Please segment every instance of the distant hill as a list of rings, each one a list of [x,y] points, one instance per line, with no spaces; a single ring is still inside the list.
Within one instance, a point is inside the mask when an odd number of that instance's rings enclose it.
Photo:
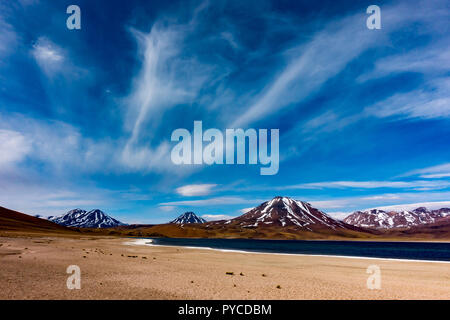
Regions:
[[[392,229],[385,232],[384,236],[388,237],[397,238],[420,238],[426,240],[431,240],[450,239],[450,219],[445,219],[435,223],[428,224],[416,226],[412,227],[408,229]]]
[[[172,224],[183,224],[202,223],[206,223],[206,220],[202,218],[197,216],[195,213],[191,212],[185,212],[185,213],[181,215],[175,219],[170,222]]]

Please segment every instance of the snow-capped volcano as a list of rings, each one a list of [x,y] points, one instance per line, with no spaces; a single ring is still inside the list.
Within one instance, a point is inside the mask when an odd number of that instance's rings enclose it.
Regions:
[[[206,220],[202,218],[197,216],[195,213],[191,212],[185,212],[185,213],[181,215],[175,219],[170,222],[170,223],[177,224],[183,224],[200,223],[204,223],[207,221]]]
[[[373,209],[362,211],[357,211],[346,217],[343,221],[349,224],[360,227],[376,229],[410,228],[411,227],[438,222],[448,217],[450,218],[450,208],[444,208],[436,210],[430,210],[424,207],[420,207],[410,211],[386,211],[378,209]]]
[[[84,210],[78,208],[69,211],[65,214],[60,216],[54,217],[49,217],[48,220],[61,225],[69,227],[92,228],[107,228],[119,226],[125,224],[109,216],[105,213],[98,209],[95,209],[88,212]]]
[[[293,226],[311,231],[318,228],[336,229],[339,228],[352,229],[352,227],[340,221],[334,219],[318,209],[312,207],[309,203],[301,201],[294,200],[290,198],[277,196],[271,200],[263,203],[247,212],[241,216],[227,221],[225,224],[237,224],[243,227],[282,226]]]

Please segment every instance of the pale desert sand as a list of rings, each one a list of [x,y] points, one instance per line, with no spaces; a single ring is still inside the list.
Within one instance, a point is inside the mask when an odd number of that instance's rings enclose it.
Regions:
[[[325,257],[241,253],[187,248],[129,245],[123,243],[133,239],[115,238],[84,238],[74,239],[59,237],[0,237],[0,299],[258,299],[450,299],[450,263],[413,262]],[[81,290],[67,290],[66,282],[69,275],[65,271],[69,265],[78,265],[81,270]],[[368,290],[366,283],[368,276],[366,270],[369,265],[378,265],[381,269],[381,290]]]

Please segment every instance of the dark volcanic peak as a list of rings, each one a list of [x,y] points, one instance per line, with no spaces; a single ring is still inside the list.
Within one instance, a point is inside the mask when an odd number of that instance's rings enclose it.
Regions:
[[[185,213],[181,215],[177,218],[171,221],[170,223],[175,224],[185,224],[200,223],[204,223],[207,221],[206,220],[202,218],[197,216],[195,213],[191,212],[185,212]]]
[[[239,217],[227,221],[226,224],[238,224],[243,227],[279,226],[293,226],[312,231],[318,228],[336,229],[337,228],[352,228],[342,222],[332,218],[323,212],[313,207],[308,202],[299,201],[286,197],[277,196],[271,200],[263,203]]]
[[[343,221],[352,225],[365,228],[380,229],[409,228],[417,226],[439,222],[449,217],[450,219],[450,209],[446,208],[435,210],[430,210],[424,207],[420,207],[410,211],[405,210],[403,211],[387,211],[379,209],[373,209],[361,211],[357,211],[346,217]]]
[[[65,214],[57,217],[49,217],[49,220],[56,223],[61,225],[70,227],[91,228],[106,228],[119,226],[125,224],[111,217],[97,208],[88,212],[84,210],[78,208],[69,211]]]

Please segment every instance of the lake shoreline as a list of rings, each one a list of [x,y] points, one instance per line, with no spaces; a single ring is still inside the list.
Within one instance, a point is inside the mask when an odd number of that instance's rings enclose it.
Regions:
[[[323,257],[332,257],[337,258],[356,259],[381,260],[392,261],[415,262],[438,263],[450,263],[450,261],[442,260],[413,259],[394,258],[384,257],[377,257],[350,255],[319,254],[297,253],[275,252],[254,251],[250,250],[244,250],[199,246],[174,245],[160,244],[154,243],[154,238],[141,238],[131,242],[124,242],[124,244],[133,245],[156,246],[167,247],[184,248],[188,249],[209,250],[213,250],[223,252],[245,253],[252,254],[286,255],[291,256],[300,256]],[[289,240],[279,240],[282,241],[291,241]],[[300,241],[298,240],[291,240],[294,241]],[[185,239],[183,238],[177,238],[180,239]],[[326,240],[320,240],[323,241],[328,241]]]

